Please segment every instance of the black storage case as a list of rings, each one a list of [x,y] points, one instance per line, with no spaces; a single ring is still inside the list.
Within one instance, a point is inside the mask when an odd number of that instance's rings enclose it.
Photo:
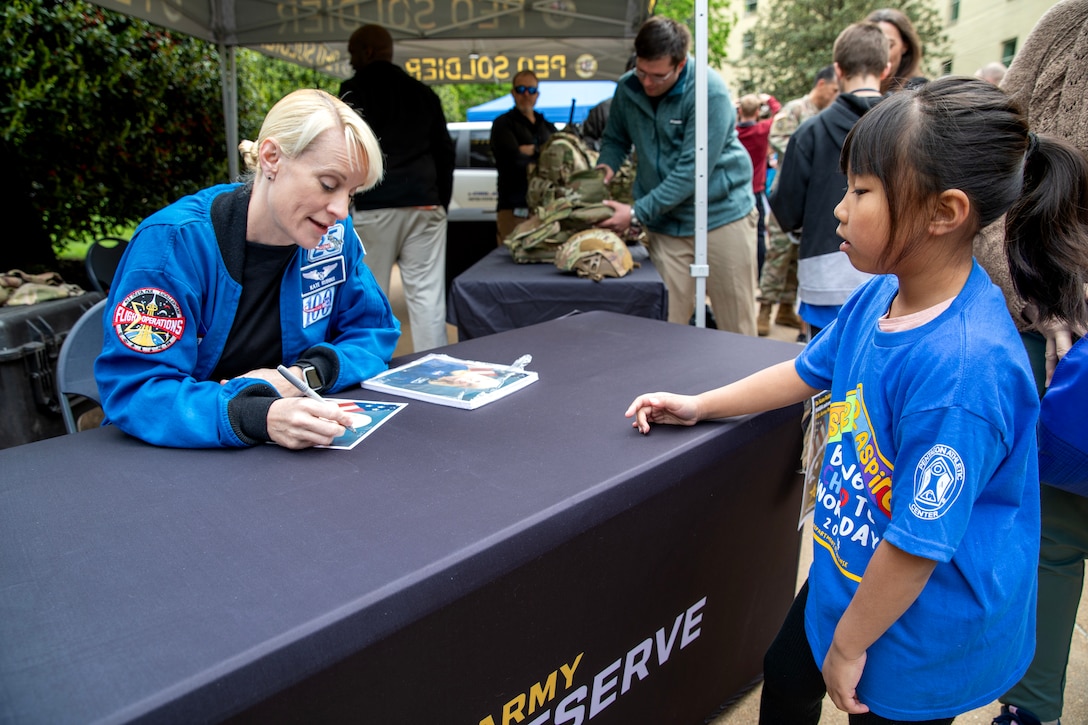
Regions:
[[[57,359],[64,340],[70,330],[83,313],[104,297],[100,293],[90,292],[80,296],[49,301],[27,306],[0,307],[0,449],[64,434],[65,429],[57,398],[55,375]]]

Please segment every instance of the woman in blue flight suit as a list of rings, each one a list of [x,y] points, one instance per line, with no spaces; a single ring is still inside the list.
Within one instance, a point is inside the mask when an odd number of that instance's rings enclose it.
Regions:
[[[348,216],[353,193],[373,187],[383,176],[382,152],[372,131],[350,107],[324,91],[307,89],[290,93],[269,111],[256,142],[243,142],[239,147],[253,176],[246,183],[215,186],[188,196],[147,218],[136,230],[114,279],[105,314],[105,341],[95,369],[107,422],[152,444],[177,447],[239,447],[269,441],[295,449],[330,443],[352,420],[335,403],[304,398],[275,368],[282,363],[320,392],[335,393],[386,369],[401,332],[388,301],[363,262],[365,252]]]

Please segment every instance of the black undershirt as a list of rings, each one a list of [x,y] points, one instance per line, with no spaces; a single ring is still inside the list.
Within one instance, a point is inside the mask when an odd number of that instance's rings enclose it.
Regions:
[[[218,363],[210,378],[216,380],[234,378],[259,368],[274,368],[283,362],[280,304],[280,289],[284,272],[298,249],[295,245],[273,246],[246,241],[241,295],[231,330]]]

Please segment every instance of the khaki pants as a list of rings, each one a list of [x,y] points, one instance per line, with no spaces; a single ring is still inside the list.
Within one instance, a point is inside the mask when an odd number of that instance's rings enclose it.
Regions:
[[[410,207],[357,211],[354,216],[355,227],[366,250],[364,261],[385,294],[389,295],[392,267],[399,264],[413,342],[413,351],[417,352],[447,345],[445,270],[447,220],[445,211],[441,206],[432,208]]]
[[[750,215],[707,232],[707,261],[709,269],[707,293],[719,329],[756,337],[757,211],[753,208]],[[668,321],[687,325],[695,308],[695,280],[690,273],[690,266],[694,261],[694,237],[676,237],[647,230],[647,245],[651,260],[666,283],[669,299]]]

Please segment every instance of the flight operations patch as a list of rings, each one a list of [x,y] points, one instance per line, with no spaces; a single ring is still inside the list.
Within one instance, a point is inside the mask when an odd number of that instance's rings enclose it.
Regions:
[[[169,294],[157,288],[141,288],[130,293],[119,302],[114,311],[111,323],[120,341],[127,347],[137,352],[148,354],[160,352],[169,348],[182,337],[186,324],[176,300]]]

